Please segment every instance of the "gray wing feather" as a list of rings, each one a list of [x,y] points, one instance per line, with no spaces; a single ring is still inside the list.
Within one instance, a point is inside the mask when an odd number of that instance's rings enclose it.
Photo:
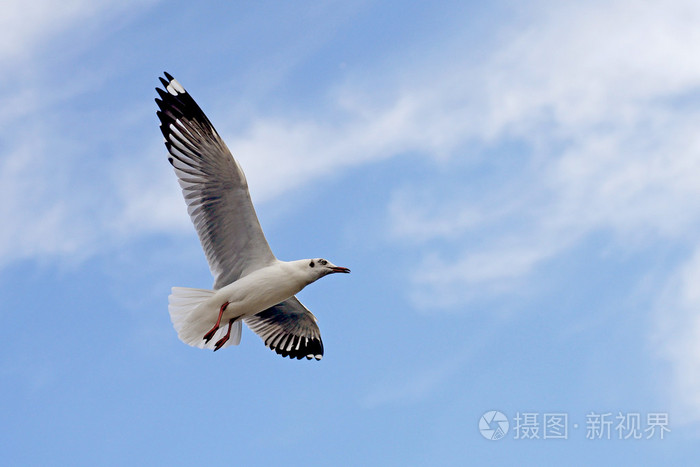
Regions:
[[[304,357],[308,359],[314,358],[320,360],[323,355],[323,344],[315,316],[294,296],[279,304],[269,308],[255,315],[244,318],[244,322],[257,334],[261,337],[266,346],[284,357],[300,359]]]
[[[161,78],[165,91],[156,87],[159,97],[156,101],[160,109],[157,113],[167,149],[170,154],[169,161],[173,166],[184,196],[189,214],[197,232],[214,279],[214,289],[218,289],[236,280],[249,272],[270,264],[275,258],[265,238],[251,200],[245,175],[209,120],[197,104],[178,82],[166,73],[167,81]]]

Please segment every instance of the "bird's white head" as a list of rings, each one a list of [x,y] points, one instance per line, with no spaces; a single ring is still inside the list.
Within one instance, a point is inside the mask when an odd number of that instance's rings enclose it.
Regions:
[[[298,267],[302,270],[304,275],[309,279],[309,283],[313,282],[324,276],[334,273],[351,273],[349,268],[337,266],[325,259],[321,258],[313,258],[315,259],[310,259],[295,261]]]

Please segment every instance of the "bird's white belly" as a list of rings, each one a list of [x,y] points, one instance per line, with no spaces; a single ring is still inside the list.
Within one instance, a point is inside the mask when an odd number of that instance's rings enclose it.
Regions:
[[[222,305],[229,302],[222,317],[222,322],[235,318],[253,315],[277,304],[291,297],[304,288],[305,284],[291,276],[285,272],[272,267],[268,267],[254,272],[218,290],[208,302],[213,311],[215,320]]]

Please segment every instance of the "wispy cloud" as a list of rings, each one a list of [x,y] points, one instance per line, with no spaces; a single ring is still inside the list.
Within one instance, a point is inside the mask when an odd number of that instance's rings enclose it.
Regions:
[[[109,170],[95,161],[97,156],[106,158],[100,142],[111,136],[106,132],[86,128],[96,122],[75,110],[81,96],[94,90],[98,83],[91,72],[75,71],[69,80],[59,82],[54,75],[46,71],[46,57],[56,52],[66,37],[79,31],[83,34],[93,33],[106,21],[121,18],[138,10],[138,5],[147,6],[154,1],[104,2],[90,2],[75,0],[61,3],[48,1],[28,2],[11,1],[3,3],[3,14],[0,20],[0,64],[3,68],[3,81],[0,85],[0,133],[2,140],[0,147],[0,195],[5,200],[0,207],[5,226],[0,233],[0,266],[17,259],[53,256],[83,258],[92,254],[102,239],[110,237],[108,209],[113,201],[104,190],[96,188],[89,176],[75,177],[82,171],[91,171],[95,180],[104,179]]]
[[[441,237],[460,243],[461,235],[489,224],[509,222],[516,211],[522,223],[521,243],[497,237],[477,250],[462,247],[460,253],[466,263],[506,264],[513,251],[521,251],[520,275],[592,229],[609,228],[623,235],[681,235],[700,218],[697,208],[687,201],[699,192],[692,178],[699,165],[696,149],[700,143],[694,132],[700,114],[679,104],[700,85],[700,62],[694,53],[700,38],[693,21],[700,13],[690,1],[659,6],[618,1],[615,5],[585,4],[535,8],[501,32],[488,59],[429,60],[432,66],[428,74],[423,63],[404,64],[400,69],[383,70],[379,64],[373,72],[382,75],[381,85],[351,76],[330,91],[328,108],[316,115],[286,117],[251,114],[251,124],[237,133],[227,132],[225,120],[216,124],[245,168],[257,202],[269,200],[318,176],[352,165],[364,164],[406,153],[420,153],[448,160],[460,157],[465,145],[494,145],[503,137],[519,140],[529,149],[530,181],[513,194],[496,187],[465,204],[426,195],[425,200],[411,198],[409,202],[423,210],[407,209],[399,193],[390,209],[394,224],[413,234],[413,242]],[[126,174],[115,203],[123,205],[115,223],[125,230],[167,230],[183,224],[182,210],[168,209],[175,192],[167,183],[167,174],[152,181],[151,167],[145,163]],[[69,15],[71,9],[53,19],[70,25],[94,10]],[[36,44],[53,28],[22,38],[22,44]],[[456,30],[451,41],[441,48],[458,50],[464,45]],[[495,210],[493,202],[516,194],[519,198]],[[18,94],[25,109],[33,94],[26,89]],[[489,268],[485,277],[500,281],[499,268]],[[534,239],[570,238],[554,243]],[[516,272],[503,270],[504,276],[518,276]]]
[[[697,370],[700,365],[700,244],[690,259],[679,267],[675,274],[669,277],[668,282],[657,300],[654,319],[655,329],[652,342],[659,355],[665,362],[670,364],[669,378],[662,380],[668,383],[660,386],[666,391],[672,403],[680,423],[685,423],[700,420],[700,376]]]
[[[27,3],[20,0],[5,0],[3,4],[3,14],[0,18],[0,62],[8,60],[15,60],[26,65],[32,61],[32,57],[37,48],[41,47],[57,35],[77,26],[90,29],[106,17],[113,17],[124,13],[135,6],[151,4],[157,0],[131,0],[123,2],[111,0],[96,2],[85,0],[67,0],[59,3],[51,0],[39,0]]]
[[[607,230],[623,242],[667,238],[686,238],[700,220],[700,211],[695,201],[700,189],[694,181],[700,170],[700,139],[697,134],[700,112],[681,104],[699,93],[700,63],[695,53],[700,37],[689,18],[697,18],[700,11],[687,1],[661,7],[620,1],[614,5],[584,4],[555,7],[533,14],[529,22],[517,26],[483,66],[473,68],[467,85],[459,86],[449,79],[432,92],[451,94],[453,102],[472,103],[453,109],[470,115],[457,130],[464,142],[471,138],[486,144],[504,137],[517,140],[529,150],[521,155],[528,170],[515,174],[464,203],[428,194],[424,200],[411,200],[418,210],[394,203],[390,209],[394,225],[402,226],[420,238],[455,237],[461,271],[481,264],[480,272],[456,274],[453,294],[466,289],[461,286],[492,280],[502,284],[528,273],[537,264],[573,244],[592,231]],[[482,230],[495,222],[510,225],[488,243],[475,246],[464,245],[461,234]],[[437,109],[422,108],[419,115],[433,115]],[[420,272],[418,283],[434,283]],[[439,253],[429,253],[430,261],[440,261]],[[494,209],[493,199],[503,199],[503,204]],[[467,76],[464,70],[450,76]],[[447,102],[444,96],[431,102]]]
[[[372,384],[364,395],[359,401],[360,405],[368,409],[389,405],[408,405],[422,402],[432,397],[451,380],[458,376],[473,356],[487,341],[486,337],[492,333],[486,332],[474,338],[467,347],[457,351],[450,356],[441,358],[439,362],[426,366],[413,366],[409,369],[404,369],[388,374],[380,380]]]
[[[617,246],[640,253],[660,242],[672,242],[689,249],[696,248],[700,231],[700,184],[700,138],[699,134],[700,60],[695,52],[700,44],[700,34],[693,24],[700,16],[700,8],[688,1],[662,5],[617,2],[613,4],[568,4],[533,13],[530,24],[520,25],[478,72],[482,96],[472,96],[481,119],[464,133],[487,143],[507,136],[527,146],[527,168],[536,168],[509,177],[521,190],[509,198],[502,182],[465,203],[428,195],[411,203],[396,203],[389,208],[393,224],[408,229],[408,233],[393,233],[408,242],[423,242],[427,247],[423,266],[415,274],[415,298],[420,305],[446,306],[463,299],[517,290],[541,263],[570,249],[593,232],[606,232]],[[698,300],[698,254],[690,260],[676,264],[677,273],[669,279],[667,291],[658,297],[659,330],[654,337],[661,356],[669,363],[673,377],[671,391],[689,420],[700,419],[699,379],[694,377],[700,358],[697,344],[700,340],[700,304]],[[455,247],[449,256],[439,250],[431,251],[429,240],[440,238]],[[480,233],[489,233],[488,241],[471,244],[466,241]],[[457,92],[463,96],[477,92],[466,85]],[[494,212],[492,201],[499,198],[507,200]],[[510,225],[492,235],[494,224]]]
[[[327,105],[306,114],[250,113],[250,125],[231,131],[224,118],[214,122],[244,166],[257,203],[272,199],[318,176],[404,154],[422,154],[448,165],[470,156],[478,172],[483,148],[494,148],[508,139],[526,148],[520,159],[526,170],[504,174],[499,183],[478,193],[465,190],[468,202],[430,189],[431,179],[422,187],[397,187],[388,211],[394,226],[390,237],[423,249],[415,266],[416,301],[440,295],[445,305],[464,298],[513,290],[545,261],[569,249],[592,232],[608,231],[619,244],[646,246],[663,239],[694,245],[699,226],[700,114],[692,103],[700,102],[700,9],[694,1],[678,1],[659,3],[624,2],[536,3],[489,39],[489,54],[480,57],[465,55],[465,40],[459,28],[443,34],[437,55],[418,60],[391,63],[390,68],[377,63],[348,74],[328,88]],[[0,193],[7,202],[0,212],[14,227],[0,232],[0,263],[16,258],[90,251],[102,243],[153,232],[189,228],[169,170],[153,167],[164,148],[142,143],[142,154],[156,154],[126,168],[121,161],[110,160],[96,173],[113,191],[101,194],[94,184],[72,186],[67,180],[74,159],[55,161],[56,147],[70,155],[100,141],[134,141],[129,127],[114,128],[108,139],[79,143],[36,122],[38,113],[46,111],[46,94],[20,73],[10,76],[17,89],[0,88],[0,120],[3,124]],[[33,67],[32,53],[57,34],[98,17],[104,18],[121,10],[113,3],[94,5],[79,1],[58,5],[48,1],[30,5],[14,1],[6,5],[0,29],[0,64],[18,60]],[[696,361],[680,355],[698,355],[693,342],[700,340],[691,298],[684,301],[664,326],[681,326],[687,335],[666,354],[681,374]],[[52,88],[49,107],[82,91],[80,84],[70,83]],[[447,265],[450,279],[419,271],[432,264]],[[680,382],[690,401],[695,400],[695,382]],[[692,276],[693,262],[678,265],[680,277]],[[450,255],[430,245],[436,239],[452,247]],[[486,231],[483,241],[471,243],[464,240]],[[321,50],[313,40],[298,47]],[[421,394],[425,387],[419,384],[411,393]]]
[[[482,273],[457,274],[450,289],[457,294],[464,284],[499,284],[498,290],[593,231],[603,229],[613,232],[623,241],[663,237],[680,238],[700,220],[700,209],[691,202],[700,190],[693,179],[698,168],[700,140],[695,133],[700,113],[681,104],[700,90],[700,62],[695,53],[700,37],[692,21],[700,12],[690,1],[658,6],[619,1],[613,5],[581,3],[535,8],[501,32],[488,59],[432,60],[429,74],[422,63],[404,64],[401,69],[372,71],[383,76],[380,84],[351,76],[331,90],[326,108],[315,114],[290,116],[251,114],[251,123],[237,133],[226,132],[226,121],[217,121],[217,126],[245,168],[256,202],[264,202],[318,177],[349,166],[369,163],[407,153],[419,153],[449,161],[462,157],[464,145],[489,146],[505,138],[519,141],[528,151],[521,156],[529,170],[506,177],[506,182],[489,188],[466,202],[434,196],[425,188],[422,196],[397,194],[390,208],[395,235],[413,243],[439,238],[455,243],[460,272],[476,268]],[[123,221],[128,225],[167,230],[182,223],[182,212],[163,208],[174,198],[164,178],[151,185],[151,196],[123,188]],[[486,244],[464,246],[463,235],[491,226],[511,225]],[[463,40],[457,31],[443,49],[461,49]],[[428,252],[424,261],[441,261],[440,252]],[[417,282],[429,287],[433,280],[417,275]]]

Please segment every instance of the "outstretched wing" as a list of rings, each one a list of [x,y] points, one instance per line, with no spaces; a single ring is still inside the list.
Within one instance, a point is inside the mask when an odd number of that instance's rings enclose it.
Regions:
[[[266,346],[285,357],[300,359],[304,356],[308,359],[314,358],[319,361],[323,355],[323,345],[319,329],[315,317],[295,296],[279,304],[269,308],[252,316],[244,318],[244,322],[257,334],[262,338]]]
[[[167,80],[160,78],[164,89],[156,88],[159,95],[156,101],[160,109],[157,113],[167,149],[170,154],[169,161],[173,165],[187,205],[189,214],[195,226],[215,282],[214,289],[218,289],[236,280],[249,272],[270,264],[275,258],[264,236],[252,203],[244,173],[209,120],[194,100],[172,76],[165,72]]]

